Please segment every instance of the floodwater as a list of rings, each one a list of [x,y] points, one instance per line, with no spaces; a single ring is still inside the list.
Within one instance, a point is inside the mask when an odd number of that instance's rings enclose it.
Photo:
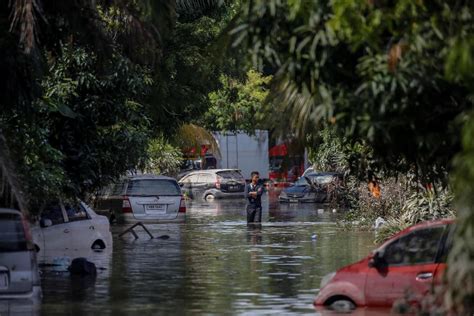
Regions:
[[[334,223],[337,212],[319,205],[279,205],[274,197],[265,196],[264,201],[263,224],[261,228],[248,228],[245,221],[245,201],[235,200],[188,203],[187,222],[182,224],[148,226],[154,236],[168,235],[169,239],[150,239],[140,228],[136,229],[140,238],[136,240],[130,234],[121,238],[116,237],[126,226],[113,226],[114,242],[113,253],[88,253],[83,255],[100,267],[96,278],[72,279],[69,274],[56,267],[44,267],[42,278],[44,296],[40,314],[45,315],[102,315],[215,314],[265,315],[272,314],[316,314],[312,302],[318,291],[322,277],[338,268],[362,258],[374,248],[372,233],[340,230]]]

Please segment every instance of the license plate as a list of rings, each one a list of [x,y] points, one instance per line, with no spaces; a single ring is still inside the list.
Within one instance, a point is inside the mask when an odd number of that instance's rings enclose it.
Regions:
[[[290,202],[293,203],[298,203],[298,200],[296,199],[290,199]]]
[[[165,214],[166,212],[166,205],[164,204],[148,204],[150,205],[145,205],[145,209],[146,213],[155,214]]]
[[[6,273],[0,273],[0,290],[3,289],[8,289],[9,285],[9,281],[8,274]]]

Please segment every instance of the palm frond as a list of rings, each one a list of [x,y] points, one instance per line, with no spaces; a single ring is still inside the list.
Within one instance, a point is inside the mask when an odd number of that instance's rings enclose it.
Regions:
[[[38,35],[37,26],[37,21],[38,17],[44,18],[39,0],[10,0],[9,5],[11,9],[11,16],[10,33],[15,31],[19,33],[19,43],[22,47],[25,53],[29,54],[36,45]]]
[[[188,12],[201,11],[218,6],[224,3],[224,0],[177,0],[176,3],[176,7],[178,12]]]
[[[4,137],[0,131],[0,207],[5,207],[14,208],[18,207],[23,214],[28,214],[26,206],[27,204],[24,196],[19,184],[16,174],[15,170],[12,163],[10,153]]]

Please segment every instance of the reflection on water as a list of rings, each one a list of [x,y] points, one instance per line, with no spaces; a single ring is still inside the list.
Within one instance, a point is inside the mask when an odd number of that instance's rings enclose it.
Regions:
[[[247,227],[245,220],[245,202],[241,200],[214,201],[210,202],[200,201],[188,203],[188,216],[186,224],[150,225],[150,230],[154,236],[170,235],[169,240],[149,239],[146,234],[138,230],[140,238],[136,240],[130,234],[120,239],[116,237],[126,227],[113,227],[114,239],[114,254],[92,253],[83,255],[102,268],[95,279],[72,279],[67,272],[54,271],[51,267],[45,268],[43,279],[44,296],[42,310],[43,315],[76,314],[126,315],[147,314],[213,314],[234,313],[238,314],[277,313],[314,314],[313,300],[317,292],[321,278],[327,273],[367,255],[373,247],[373,236],[369,233],[340,231],[332,222],[335,217],[331,210],[321,212],[322,206],[308,204],[304,205],[280,205],[264,198],[263,226]]]

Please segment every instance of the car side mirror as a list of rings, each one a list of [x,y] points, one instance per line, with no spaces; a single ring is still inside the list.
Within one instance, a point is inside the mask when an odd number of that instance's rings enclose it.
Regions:
[[[379,252],[375,252],[369,260],[368,265],[371,268],[376,268],[380,266],[382,261],[382,258]]]
[[[40,222],[40,227],[44,228],[49,227],[53,225],[52,221],[49,219],[41,219]]]

